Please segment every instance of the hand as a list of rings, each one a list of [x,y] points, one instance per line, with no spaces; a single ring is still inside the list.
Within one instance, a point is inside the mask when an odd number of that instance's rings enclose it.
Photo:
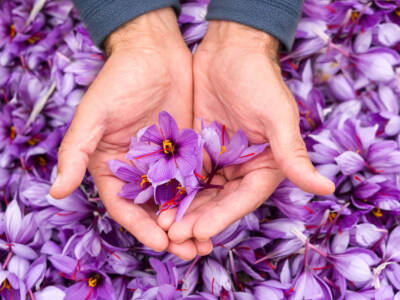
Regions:
[[[51,195],[56,198],[64,198],[80,185],[88,166],[98,188],[100,196],[110,216],[129,231],[145,245],[157,251],[168,250],[184,259],[190,259],[198,253],[192,240],[178,246],[169,242],[167,234],[155,222],[157,209],[154,204],[136,205],[130,200],[123,199],[117,196],[124,182],[114,177],[107,166],[107,161],[113,159],[125,160],[125,156],[128,151],[131,137],[136,135],[137,131],[146,126],[157,122],[158,113],[163,110],[170,112],[178,121],[180,127],[192,127],[192,56],[182,39],[174,12],[169,7],[145,14],[123,26],[113,33],[106,42],[106,47],[109,57],[101,71],[84,96],[76,111],[73,121],[60,147],[59,156],[58,176],[51,189]]]
[[[206,36],[194,55],[194,99],[195,125],[199,125],[198,118],[204,118],[208,123],[216,120],[226,125],[226,129],[231,134],[241,128],[246,132],[250,142],[254,144],[270,142],[271,147],[254,159],[242,165],[228,168],[222,173],[223,177],[218,179],[220,184],[225,181],[225,189],[213,197],[200,197],[195,200],[181,222],[173,223],[173,211],[160,216],[159,223],[165,228],[170,225],[169,236],[171,240],[179,243],[193,237],[201,241],[206,240],[222,231],[232,223],[259,207],[273,192],[281,181],[286,177],[307,192],[324,195],[334,192],[334,184],[317,172],[311,163],[299,130],[299,116],[295,100],[282,79],[277,59],[278,41],[264,32],[232,22],[224,21],[211,21]]]

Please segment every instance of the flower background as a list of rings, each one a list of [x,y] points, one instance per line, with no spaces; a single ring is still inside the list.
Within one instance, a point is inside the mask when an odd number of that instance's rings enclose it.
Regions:
[[[92,43],[71,2],[50,0],[5,0],[0,3],[0,260],[0,294],[5,299],[80,299],[306,299],[400,299],[400,172],[400,125],[399,106],[400,84],[400,0],[305,0],[303,17],[299,25],[293,52],[280,55],[284,76],[299,105],[302,131],[313,162],[320,171],[336,183],[336,192],[333,196],[319,197],[306,193],[285,181],[262,207],[232,225],[213,239],[215,250],[207,257],[197,257],[193,262],[185,262],[167,253],[156,253],[143,246],[108,216],[98,198],[95,186],[88,175],[78,190],[62,201],[55,201],[48,194],[57,161],[57,149],[82,95],[104,62],[105,57]],[[185,40],[194,51],[208,25],[204,20],[208,0],[184,1],[180,21]]]

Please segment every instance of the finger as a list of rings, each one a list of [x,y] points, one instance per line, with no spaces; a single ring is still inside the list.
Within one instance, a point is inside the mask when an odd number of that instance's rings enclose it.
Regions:
[[[170,243],[168,247],[167,251],[177,256],[183,260],[188,261],[194,259],[197,254],[197,249],[193,240],[188,240],[183,243],[179,244],[171,242]]]
[[[198,255],[205,256],[211,253],[213,249],[213,245],[211,241],[212,240],[205,241],[203,242],[195,240],[195,247],[196,245]]]
[[[169,230],[168,231],[168,238],[175,243],[182,243],[187,240],[192,238],[193,236],[193,227],[196,222],[201,214],[202,214],[202,210],[196,210],[195,212],[187,214],[183,218],[180,222],[173,223]]]
[[[85,174],[89,159],[89,155],[93,153],[104,132],[104,122],[103,113],[98,105],[92,106],[88,100],[84,98],[78,107],[71,125],[68,130],[61,144],[58,155],[58,173],[56,179],[51,188],[50,193],[52,197],[59,199],[65,197],[74,191],[80,184]]]
[[[153,219],[147,211],[140,206],[135,204],[131,201],[118,197],[117,194],[122,189],[123,182],[112,176],[103,176],[95,178],[96,185],[97,184],[100,196],[109,214],[115,221],[121,225],[133,235],[142,243],[146,246],[156,251],[160,252],[166,250],[169,244],[168,236],[157,224],[154,217]]]
[[[297,121],[296,111],[289,115],[292,119],[286,118],[282,118],[273,122],[272,130],[267,134],[270,140],[272,151],[277,162],[282,171],[289,180],[302,189],[307,192],[320,195],[327,195],[333,193],[335,188],[335,184],[319,173],[313,166],[309,157],[303,140],[301,135]]]
[[[197,195],[195,199],[184,216],[181,221],[177,222],[173,222],[168,231],[168,235],[171,240],[176,243],[181,243],[193,237],[193,227],[198,219],[206,210],[211,208],[215,204],[214,200],[219,198],[215,198],[217,195],[216,191],[211,190],[207,190]],[[216,182],[221,182],[221,180],[216,180]]]
[[[157,222],[158,224],[163,230],[168,231],[174,222],[176,217],[177,209],[178,208],[173,208],[162,212],[157,219]]]
[[[283,179],[283,177],[279,171],[263,170],[259,170],[246,175],[241,181],[237,180],[228,183],[225,187],[232,192],[220,199],[215,206],[203,213],[198,219],[193,228],[193,234],[196,239],[200,241],[206,241],[222,231],[230,225],[244,216],[258,208],[272,193]],[[229,186],[237,184],[237,187],[232,188]]]

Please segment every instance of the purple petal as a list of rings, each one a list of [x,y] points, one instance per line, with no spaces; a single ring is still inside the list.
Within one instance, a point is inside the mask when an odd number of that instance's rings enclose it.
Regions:
[[[269,143],[263,143],[265,144],[253,145],[251,146],[242,152],[239,158],[235,160],[234,164],[241,164],[247,162],[247,161],[252,159],[265,150],[269,145]]]
[[[204,147],[210,157],[212,161],[212,162],[216,163],[218,159],[221,152],[221,143],[220,138],[216,130],[212,128],[208,127],[205,127],[201,132],[201,137],[204,141]]]
[[[400,251],[399,247],[400,243],[400,226],[397,226],[390,234],[387,244],[386,249],[386,256],[392,260],[400,262]]]
[[[22,216],[21,211],[16,200],[13,200],[8,206],[6,210],[5,217],[6,232],[8,236],[10,242],[15,241],[16,241],[17,238],[22,224]]]
[[[386,23],[378,25],[377,30],[378,28],[377,37],[378,41],[383,45],[388,47],[392,47],[393,46],[400,41],[400,28],[397,24],[393,23]]]
[[[48,286],[35,293],[35,296],[36,300],[40,300],[57,299],[64,299],[65,295],[65,292],[59,288],[58,288],[54,286]]]
[[[161,132],[157,125],[152,125],[145,128],[137,133],[137,137],[140,142],[151,142],[160,145],[162,145],[163,141],[163,137],[161,134]]]
[[[172,159],[161,158],[161,159],[151,166],[148,173],[148,178],[149,180],[153,185],[154,186],[165,183],[174,178],[177,170],[175,163],[176,162]]]
[[[347,175],[351,175],[356,173],[362,170],[365,166],[365,162],[363,158],[358,154],[352,151],[347,151],[335,158],[335,160],[343,174]]]
[[[62,300],[74,300],[86,297],[90,292],[90,286],[85,282],[78,282],[69,287],[65,290],[65,298]]]
[[[143,163],[151,163],[156,161],[165,156],[162,152],[162,146],[158,145],[143,143],[136,143],[133,149],[132,147],[128,153],[127,152],[126,158],[134,162],[139,161]]]
[[[159,260],[154,258],[150,258],[149,262],[152,267],[156,272],[157,282],[160,285],[165,284],[169,284],[170,282],[170,278],[167,269],[163,263]]]
[[[134,182],[136,183],[128,183],[124,185],[118,194],[118,196],[119,196],[126,199],[133,200],[137,197],[139,193],[143,191],[143,190],[141,187],[139,182]]]
[[[176,216],[176,222],[180,222],[185,213],[187,209],[190,205],[197,193],[196,192],[192,192],[182,199],[178,207],[178,210]]]
[[[219,159],[218,164],[220,167],[227,166],[231,164],[237,159],[241,156],[241,154],[248,146],[248,140],[246,134],[241,130],[240,130],[236,132],[236,133],[229,144],[225,146],[227,147],[225,152],[221,154]]]
[[[176,141],[178,137],[179,133],[179,130],[176,122],[172,116],[168,113],[166,111],[162,111],[159,115],[159,125],[163,135],[163,140],[167,139],[168,140]]]
[[[151,186],[141,191],[136,197],[134,203],[137,204],[142,204],[146,202],[152,197],[153,197],[154,193],[154,188]]]
[[[111,160],[107,162],[108,166],[113,174],[120,179],[124,181],[129,182],[140,181],[143,174],[138,169],[133,166],[129,165],[129,164],[119,160]]]
[[[42,256],[32,263],[28,270],[25,278],[26,286],[28,290],[32,288],[44,275],[46,270],[46,260],[45,256]]]

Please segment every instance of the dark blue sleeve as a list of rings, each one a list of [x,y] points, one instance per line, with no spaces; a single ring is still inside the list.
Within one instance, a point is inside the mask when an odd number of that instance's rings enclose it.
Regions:
[[[250,26],[268,33],[276,37],[289,51],[293,43],[297,26],[301,16],[303,0],[211,0],[208,10],[207,17],[208,20],[224,20],[233,21]]]
[[[150,11],[166,7],[173,7],[178,15],[179,14],[180,8],[179,0],[73,0],[74,3],[94,43],[101,47],[103,42],[110,33],[125,23],[133,19]]]

